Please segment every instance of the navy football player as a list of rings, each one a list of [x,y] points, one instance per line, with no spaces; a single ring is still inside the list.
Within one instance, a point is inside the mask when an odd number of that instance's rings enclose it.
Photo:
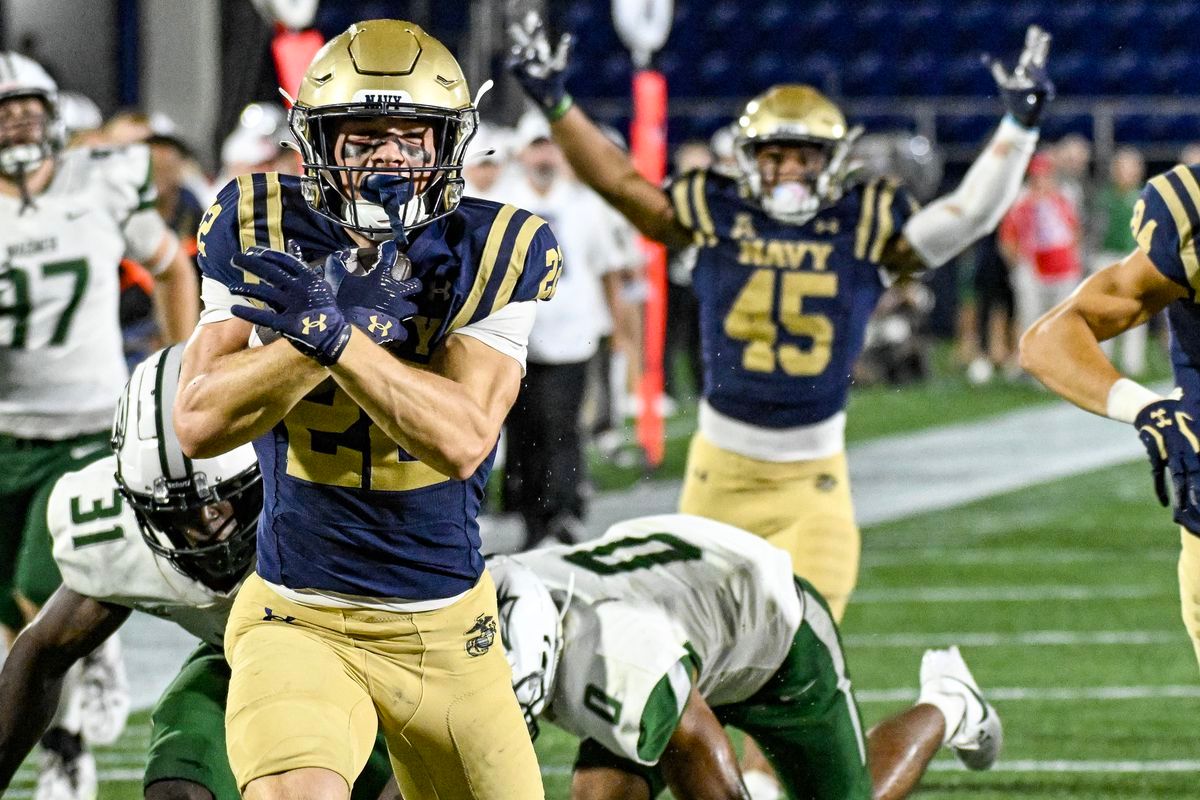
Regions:
[[[200,459],[253,440],[262,469],[265,501],[258,532],[258,573],[246,579],[232,611],[224,642],[232,673],[226,719],[230,764],[246,798],[345,797],[382,728],[404,797],[542,798],[540,773],[496,636],[496,594],[481,557],[477,516],[502,423],[518,391],[535,301],[552,296],[563,258],[545,221],[513,206],[462,198],[461,165],[478,118],[459,64],[443,45],[412,22],[373,20],[353,25],[323,46],[305,73],[289,122],[303,152],[304,174],[297,178],[270,173],[242,176],[222,190],[201,224],[199,242],[205,308],[184,360],[174,422],[185,453]]]
[[[992,68],[1010,112],[956,190],[920,210],[905,189],[884,179],[846,185],[847,154],[860,129],[850,129],[838,107],[810,86],[778,85],[748,103],[737,121],[736,147],[740,172],[734,179],[706,169],[680,176],[666,192],[646,181],[565,92],[564,75],[571,41],[566,36],[552,49],[540,19],[533,13],[510,31],[514,44],[509,66],[551,121],[553,133],[577,173],[650,238],[674,248],[699,247],[691,281],[698,300],[705,378],[697,432],[691,444],[680,510],[720,520],[758,534],[792,554],[795,570],[816,585],[839,619],[856,582],[860,544],[852,507],[844,449],[845,403],[868,318],[889,282],[943,263],[996,225],[1017,194],[1038,137],[1037,123],[1051,88],[1044,72],[1049,36],[1032,26],[1017,68],[1010,74],[997,63]]]
[[[1149,180],[1134,207],[1130,225],[1138,246],[1124,259],[1097,272],[1025,332],[1020,343],[1020,364],[1056,393],[1088,411],[1133,425],[1147,450],[1158,500],[1165,506],[1174,502],[1173,520],[1179,524],[1182,549],[1178,569],[1183,619],[1200,660],[1200,428],[1195,421],[1200,415],[1200,312],[1196,296],[1200,283],[1200,253],[1196,238],[1200,209],[1200,165],[1180,165]],[[1177,390],[1166,397],[1120,374],[1105,354],[1099,344],[1145,322],[1166,308],[1171,334],[1170,353]]]
[[[181,452],[170,421],[183,348],[182,344],[157,352],[135,369],[119,404],[113,427],[114,453],[60,479],[37,512],[64,581],[37,619],[19,635],[0,672],[0,793],[4,792],[35,740],[43,733],[62,693],[64,676],[75,661],[107,640],[136,609],[171,621],[201,640],[155,706],[151,716],[150,746],[142,781],[146,800],[237,800],[240,796],[226,756],[223,714],[230,673],[220,646],[237,587],[254,568],[256,523],[263,504],[260,475],[254,452],[248,443],[211,459],[189,460]],[[381,739],[355,786],[357,800],[375,800],[389,783],[391,768]],[[75,796],[96,797],[96,764],[89,754],[68,771]]]

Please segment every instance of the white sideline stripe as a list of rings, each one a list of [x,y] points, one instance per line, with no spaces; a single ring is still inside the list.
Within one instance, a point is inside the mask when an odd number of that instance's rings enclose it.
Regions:
[[[896,549],[863,553],[861,563],[862,569],[897,567],[908,567],[925,562],[931,562],[940,565],[1057,564],[1108,562],[1128,563],[1131,558],[1156,562],[1176,562],[1179,557],[1179,549],[1142,552],[1135,554],[1109,551],[1085,550],[1046,551],[1042,548],[969,548],[935,547],[928,548]]]
[[[1157,686],[1115,686],[1084,688],[1078,687],[1049,687],[1039,688],[1017,687],[988,687],[983,691],[989,701],[1106,701],[1158,699],[1191,699],[1200,698],[1200,685],[1161,685]],[[918,692],[915,687],[856,691],[855,696],[860,703],[914,701]]]
[[[858,604],[897,603],[1015,602],[1117,600],[1143,599],[1157,597],[1176,598],[1178,593],[1177,584],[1164,581],[1162,585],[1071,585],[975,586],[925,587],[898,589],[883,588],[859,590],[853,594],[851,602]]]
[[[954,644],[977,647],[1031,645],[1156,645],[1188,643],[1182,628],[1177,631],[1080,631],[1044,630],[1013,633],[979,633],[957,632],[938,634],[853,634],[842,637],[848,645],[866,647],[924,648],[947,647]]]
[[[1064,772],[1081,773],[1163,773],[1200,772],[1200,760],[1121,761],[1079,760],[1014,760],[998,762],[990,768],[990,772],[1010,772],[1014,773],[1043,772],[1060,773]],[[965,771],[965,767],[955,761],[934,761],[928,767],[929,771],[946,772]]]

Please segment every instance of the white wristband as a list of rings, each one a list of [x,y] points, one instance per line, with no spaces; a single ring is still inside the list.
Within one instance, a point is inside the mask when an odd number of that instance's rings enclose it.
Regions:
[[[1106,416],[1112,419],[1132,424],[1141,410],[1148,404],[1165,399],[1155,392],[1128,378],[1120,378],[1111,387],[1108,394],[1106,408]]]

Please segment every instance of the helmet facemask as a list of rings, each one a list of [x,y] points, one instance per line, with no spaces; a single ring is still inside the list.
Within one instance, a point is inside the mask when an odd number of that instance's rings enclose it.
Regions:
[[[236,588],[255,561],[257,525],[263,502],[261,478],[258,467],[254,465],[243,472],[216,485],[210,485],[204,472],[196,472],[188,479],[173,481],[160,477],[155,481],[152,495],[146,495],[132,491],[118,473],[117,480],[121,491],[135,511],[143,538],[151,550],[168,561],[178,572],[224,595]]]
[[[769,216],[789,224],[804,224],[822,209],[832,204],[842,197],[847,171],[847,160],[852,144],[862,132],[862,127],[856,127],[841,139],[828,139],[808,136],[780,135],[764,138],[739,137],[735,144],[735,152],[742,178],[751,196],[757,199]],[[758,158],[759,150],[768,145],[819,147],[824,154],[825,162],[821,170],[798,181],[775,182],[770,191],[766,189]]]
[[[32,203],[27,183],[27,177],[56,155],[64,143],[63,127],[58,115],[56,102],[47,92],[31,92],[0,96],[0,106],[33,100],[41,107],[41,113],[31,115],[27,113],[10,121],[5,112],[0,112],[0,177],[16,183],[26,205]],[[24,132],[33,127],[40,127],[40,134],[34,138]]]
[[[394,237],[385,209],[361,197],[362,182],[369,174],[380,173],[405,177],[416,186],[416,194],[401,210],[402,225],[408,233],[455,211],[461,199],[464,185],[461,170],[467,147],[476,130],[478,119],[474,106],[459,110],[411,104],[384,104],[374,102],[325,106],[309,109],[296,104],[291,111],[290,125],[300,145],[304,172],[302,183],[307,201],[320,215],[378,241]],[[377,122],[382,119],[393,120],[401,127],[423,126],[432,133],[432,148],[426,160],[405,158],[405,165],[353,166],[347,164],[344,128],[356,121]],[[381,140],[403,138],[390,133],[378,135]]]

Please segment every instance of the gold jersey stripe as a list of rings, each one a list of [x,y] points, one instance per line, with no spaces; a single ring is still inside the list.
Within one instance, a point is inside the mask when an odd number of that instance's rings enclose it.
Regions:
[[[865,190],[860,211],[860,219],[856,231],[854,254],[857,259],[862,260],[866,259],[870,234],[873,224],[873,218],[877,181],[872,181]]]
[[[1180,254],[1185,266],[1189,281],[1193,288],[1200,290],[1200,256],[1198,256],[1196,243],[1194,239],[1195,230],[1191,230],[1185,240],[1181,234],[1180,245]],[[1196,214],[1200,216],[1200,187],[1190,169],[1184,165],[1179,165],[1173,170],[1179,178],[1184,187],[1193,210]]]
[[[237,177],[238,195],[238,207],[239,245],[242,251],[256,245],[254,211],[254,199],[255,191],[251,174]]]
[[[282,216],[283,212],[281,191],[281,187],[278,173],[266,173],[266,206],[268,237],[268,245],[272,250],[285,251],[285,245],[282,228]]]
[[[237,178],[238,194],[238,202],[237,211],[239,235],[239,245],[242,252],[256,245],[254,210],[254,196],[255,192],[251,175],[242,175]],[[243,282],[250,284],[260,283],[260,279],[255,275],[243,269]],[[251,305],[261,308],[265,306],[261,301],[250,300]]]
[[[878,232],[870,251],[870,262],[879,263],[882,257],[884,247],[891,237],[894,225],[891,208],[896,191],[896,185],[887,182],[881,188],[879,195],[878,224]]]
[[[698,172],[692,181],[692,198],[694,207],[696,211],[697,221],[701,232],[708,237],[715,237],[716,233],[712,218],[707,205],[705,194],[705,189],[707,177],[707,172]]]
[[[468,324],[476,310],[492,274],[503,240],[513,216],[517,210],[516,206],[504,205],[493,220],[479,263],[475,281],[464,304],[449,326],[449,330],[455,330]]]
[[[1193,233],[1191,221],[1184,206],[1184,202],[1167,178],[1167,173],[1151,179],[1150,184],[1159,192],[1173,219],[1178,233],[1180,244],[1180,257],[1190,284],[1195,288],[1200,280],[1200,267],[1195,248],[1191,243]]]
[[[680,178],[675,181],[671,189],[672,200],[675,212],[682,227],[690,231],[696,229],[688,198],[688,191],[690,180]]]
[[[492,305],[490,313],[494,313],[509,303],[518,281],[523,273],[529,246],[537,232],[542,226],[546,224],[545,220],[535,215],[531,215],[522,225],[517,235],[506,273],[503,278]]]

